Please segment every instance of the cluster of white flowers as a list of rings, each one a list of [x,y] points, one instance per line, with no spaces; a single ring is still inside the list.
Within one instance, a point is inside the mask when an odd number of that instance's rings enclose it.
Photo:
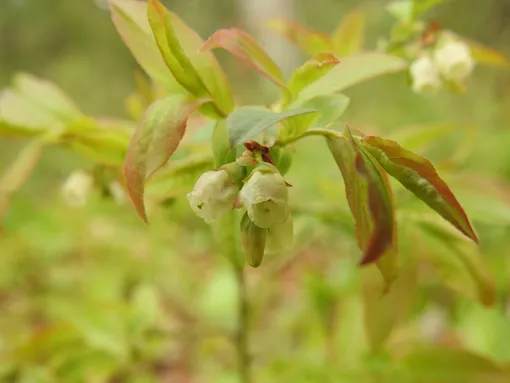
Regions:
[[[283,250],[288,243],[288,239],[292,236],[292,220],[290,216],[290,208],[288,204],[288,194],[287,185],[279,171],[275,167],[266,164],[256,168],[240,187],[240,181],[235,179],[229,171],[223,168],[209,171],[201,175],[194,188],[187,196],[188,200],[193,211],[208,223],[212,223],[236,206],[243,205],[247,210],[241,226],[243,241],[249,263],[255,267],[259,265],[265,252],[273,252]],[[266,251],[266,234],[268,242]]]
[[[433,93],[439,90],[442,86],[444,81],[456,83],[460,83],[466,80],[474,69],[475,63],[468,45],[453,38],[449,38],[439,42],[432,54],[423,55],[414,61],[410,67],[410,71],[413,91],[420,93]]]

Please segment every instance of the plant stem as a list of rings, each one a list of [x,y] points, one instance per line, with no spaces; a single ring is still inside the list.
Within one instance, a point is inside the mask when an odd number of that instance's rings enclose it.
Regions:
[[[329,129],[321,128],[312,128],[314,129],[309,129],[302,133],[301,135],[292,137],[286,140],[281,140],[276,143],[276,145],[281,146],[285,146],[302,139],[303,138],[309,136],[322,136],[331,138],[336,139],[343,137],[343,134],[337,131]]]
[[[251,356],[249,350],[249,303],[246,286],[246,282],[243,267],[241,266],[235,266],[235,270],[238,287],[238,327],[235,339],[238,357],[238,367],[240,382],[243,383],[251,383],[252,381]]]

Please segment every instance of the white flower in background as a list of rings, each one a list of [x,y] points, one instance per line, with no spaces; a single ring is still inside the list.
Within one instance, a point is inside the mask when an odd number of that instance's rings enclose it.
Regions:
[[[465,79],[470,75],[475,65],[475,63],[468,45],[460,41],[448,41],[436,49],[434,53],[434,59],[439,71],[446,79],[456,81]]]
[[[442,85],[438,69],[432,59],[427,56],[422,56],[413,62],[410,67],[410,72],[412,79],[412,88],[415,93],[433,93],[439,90]]]
[[[255,224],[261,228],[272,228],[285,222],[289,216],[290,210],[288,204],[288,193],[286,184],[280,173],[273,171],[255,171],[250,177],[241,190],[240,197],[246,208],[249,217]]]
[[[237,199],[238,190],[238,186],[231,178],[229,174],[226,170],[213,170],[205,173],[200,176],[192,192],[188,193],[187,197],[191,207],[194,212],[208,223],[210,223],[217,219],[222,215],[232,209]]]
[[[127,196],[125,191],[121,184],[117,181],[116,181],[109,184],[108,189],[113,199],[117,204],[121,205],[127,201]]]
[[[93,188],[94,181],[91,175],[83,171],[79,170],[71,173],[64,183],[61,189],[61,193],[64,200],[67,205],[74,207],[81,207],[85,206]]]

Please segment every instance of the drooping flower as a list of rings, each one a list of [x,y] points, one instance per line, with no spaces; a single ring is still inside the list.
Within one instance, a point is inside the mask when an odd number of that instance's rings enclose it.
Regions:
[[[253,172],[241,190],[240,194],[240,198],[246,207],[249,218],[260,228],[272,228],[285,222],[289,215],[290,211],[288,203],[288,195],[287,186],[279,171],[275,170],[260,169]]]
[[[470,75],[473,70],[475,63],[468,45],[460,41],[451,40],[439,46],[434,53],[434,61],[440,73],[446,80],[459,81],[466,79]]]
[[[231,177],[228,171],[223,169],[212,170],[205,173],[200,176],[192,192],[187,194],[188,200],[193,211],[200,217],[204,219],[207,223],[211,223],[227,212],[232,209],[237,199],[238,189],[238,185]]]
[[[433,60],[428,56],[422,56],[413,62],[410,67],[410,72],[412,79],[412,88],[415,93],[433,93],[439,90],[442,85],[439,72]]]
[[[61,191],[62,197],[66,204],[73,207],[81,207],[85,206],[93,188],[94,181],[92,176],[86,172],[81,170],[78,170],[71,173],[62,186]]]

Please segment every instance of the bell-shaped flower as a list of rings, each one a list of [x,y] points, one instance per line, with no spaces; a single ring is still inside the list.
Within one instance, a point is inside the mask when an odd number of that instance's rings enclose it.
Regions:
[[[66,204],[72,207],[76,207],[76,208],[85,206],[93,190],[94,180],[90,174],[84,171],[78,170],[71,173],[62,186],[61,190],[61,194]]]
[[[227,212],[232,209],[237,199],[238,189],[238,184],[232,178],[227,170],[223,169],[212,170],[205,173],[200,176],[192,192],[188,193],[187,197],[193,211],[200,217],[204,219],[207,223],[211,223]]]
[[[461,81],[467,78],[473,70],[475,63],[468,45],[460,41],[450,40],[439,46],[434,53],[434,60],[440,73],[445,79],[453,81]]]
[[[288,203],[288,196],[287,185],[279,172],[268,167],[253,171],[240,192],[240,198],[246,208],[249,217],[259,228],[272,228],[285,222],[289,215],[290,211]]]
[[[433,60],[427,56],[422,56],[413,62],[410,67],[410,72],[412,80],[412,88],[415,93],[433,93],[437,91],[441,88],[442,84],[439,72]]]

